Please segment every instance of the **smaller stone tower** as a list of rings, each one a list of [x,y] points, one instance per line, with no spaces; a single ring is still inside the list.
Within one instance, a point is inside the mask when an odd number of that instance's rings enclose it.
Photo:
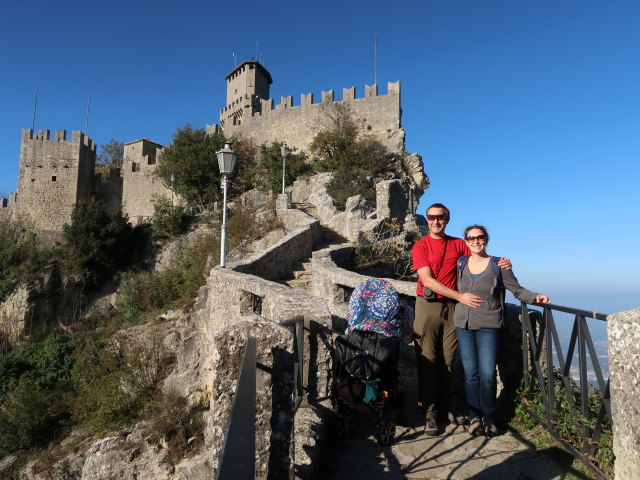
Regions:
[[[124,145],[122,204],[123,211],[134,225],[151,219],[154,213],[153,199],[158,196],[173,199],[171,190],[165,187],[161,179],[155,175],[158,161],[162,151],[162,145],[147,139],[140,139]]]
[[[65,223],[70,223],[75,204],[86,202],[90,199],[95,171],[96,144],[81,131],[73,131],[71,140],[66,140],[66,130],[55,131],[55,137],[51,139],[49,130],[40,130],[36,136],[31,129],[23,129],[22,133],[18,182],[18,191],[11,206],[16,216],[27,218],[35,229],[60,231]]]
[[[225,78],[227,82],[227,104],[220,114],[220,122],[223,128],[227,124],[238,125],[242,123],[242,119],[245,109],[249,110],[248,114],[253,114],[261,111],[261,100],[265,100],[269,99],[269,87],[272,82],[271,74],[257,61],[246,61],[234,68]]]

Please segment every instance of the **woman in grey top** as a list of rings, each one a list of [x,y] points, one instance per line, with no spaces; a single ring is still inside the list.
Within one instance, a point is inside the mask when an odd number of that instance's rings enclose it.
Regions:
[[[458,347],[464,368],[465,376],[465,388],[470,417],[468,432],[473,435],[495,436],[497,432],[493,419],[496,400],[496,373],[497,353],[502,323],[503,305],[501,284],[513,293],[516,298],[527,303],[550,303],[548,296],[531,292],[520,286],[512,271],[498,268],[495,262],[497,258],[487,255],[486,248],[489,238],[486,228],[480,225],[472,225],[465,230],[464,238],[472,254],[468,257],[461,257],[459,267],[465,264],[463,269],[458,268],[458,291],[469,292],[483,298],[483,303],[476,309],[463,304],[456,305],[454,316],[454,324],[458,341]]]

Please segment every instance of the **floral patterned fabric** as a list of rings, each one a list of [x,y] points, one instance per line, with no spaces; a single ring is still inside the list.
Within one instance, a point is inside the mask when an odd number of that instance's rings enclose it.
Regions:
[[[348,325],[345,334],[356,330],[376,332],[387,337],[395,338],[402,341],[407,341],[411,338],[413,316],[411,308],[400,303],[397,291],[389,282],[377,278],[363,281],[358,284],[351,295],[347,315]]]

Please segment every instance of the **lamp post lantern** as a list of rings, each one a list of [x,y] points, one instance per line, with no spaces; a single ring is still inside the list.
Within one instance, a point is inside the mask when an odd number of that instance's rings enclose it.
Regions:
[[[283,158],[282,171],[282,194],[285,194],[285,164],[286,158],[289,154],[290,151],[286,143],[283,143],[283,144],[281,148],[281,154]]]
[[[227,175],[232,173],[234,168],[237,155],[235,151],[231,147],[231,143],[226,142],[224,148],[216,153],[219,165],[219,169],[222,176],[223,200],[223,220],[221,230],[221,232],[220,266],[224,268],[226,265],[226,221],[227,187]]]

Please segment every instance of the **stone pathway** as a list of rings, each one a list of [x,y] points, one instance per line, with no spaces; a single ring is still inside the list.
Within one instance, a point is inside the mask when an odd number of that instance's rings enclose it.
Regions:
[[[389,447],[379,446],[375,439],[375,418],[355,418],[350,435],[343,440],[331,439],[325,449],[319,478],[337,480],[401,480],[558,480],[567,478],[566,474],[571,470],[572,457],[561,449],[553,447],[537,451],[532,442],[519,434],[503,430],[497,438],[471,437],[462,426],[442,424],[443,433],[438,437],[427,437],[422,432],[422,426],[415,408],[415,370],[409,361],[405,360],[398,366],[401,373],[401,388],[404,393],[407,414],[404,424],[396,427],[396,441]],[[579,474],[574,478],[586,478]]]

